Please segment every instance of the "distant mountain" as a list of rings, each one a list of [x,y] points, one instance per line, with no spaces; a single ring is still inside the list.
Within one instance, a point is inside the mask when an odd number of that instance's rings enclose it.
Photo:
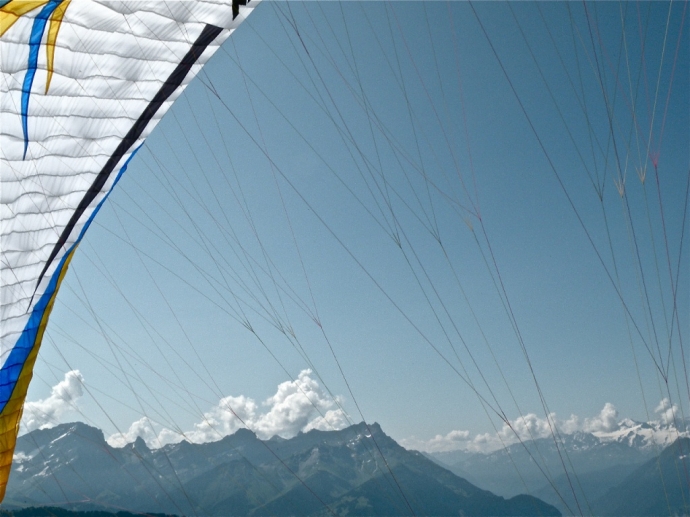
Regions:
[[[35,506],[59,503],[71,509],[91,510],[109,508],[138,512],[156,512],[218,516],[253,516],[400,515],[555,516],[560,515],[557,509],[532,496],[520,495],[507,499],[483,490],[436,464],[420,453],[405,450],[383,432],[377,424],[358,424],[341,431],[310,431],[288,440],[276,439],[261,441],[250,431],[242,430],[217,442],[203,444],[179,443],[151,451],[141,439],[122,448],[114,448],[107,444],[101,431],[81,422],[32,432],[19,438],[4,505]]]
[[[511,445],[504,449],[487,454],[456,451],[427,454],[431,459],[472,483],[508,498],[519,493],[528,493],[556,506],[564,515],[597,513],[594,503],[619,484],[633,471],[656,456],[679,436],[679,431],[674,427],[657,422],[641,423],[625,419],[618,423],[616,430],[606,432],[561,434],[558,450],[552,438],[542,438]],[[687,429],[686,423],[681,423],[680,428]]]
[[[590,433],[577,432],[569,435],[562,435],[558,450],[552,438],[542,438],[511,445],[504,449],[487,454],[478,453],[448,454],[435,454],[431,457],[458,475],[467,478],[470,482],[504,496],[540,490],[548,483],[548,479],[554,480],[564,472],[564,464],[570,473],[575,472],[579,476],[586,473],[604,470],[616,465],[622,465],[636,467],[652,457],[660,448],[631,446],[627,441],[604,441]]]
[[[681,438],[663,450],[659,456],[648,461],[633,471],[617,486],[609,490],[592,505],[596,515],[609,516],[619,516],[688,515],[690,511],[690,438]]]

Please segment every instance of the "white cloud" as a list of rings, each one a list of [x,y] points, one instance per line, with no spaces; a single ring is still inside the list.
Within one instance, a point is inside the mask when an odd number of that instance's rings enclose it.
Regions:
[[[311,370],[303,370],[295,381],[287,381],[280,384],[275,395],[265,401],[263,405],[269,408],[268,412],[259,417],[252,428],[260,437],[269,437],[277,435],[287,438],[293,436],[308,425],[311,419],[316,417],[319,412],[323,413],[336,404],[326,396],[318,382],[310,377]]]
[[[185,440],[195,443],[216,441],[245,427],[256,433],[259,438],[266,439],[276,435],[286,438],[311,430],[334,430],[346,428],[351,422],[340,406],[342,399],[332,400],[308,369],[302,371],[295,380],[279,384],[274,395],[260,403],[244,395],[224,397],[187,431],[169,429],[144,417],[132,423],[127,431],[114,434],[106,440],[113,446],[120,447],[141,437],[151,449]],[[664,397],[654,409],[659,419],[645,424],[649,429],[641,429],[641,423],[619,418],[619,412],[613,404],[607,402],[596,416],[582,419],[575,415],[560,421],[553,412],[546,419],[530,413],[503,424],[497,432],[480,433],[473,436],[466,430],[453,430],[426,440],[410,437],[399,441],[404,447],[430,452],[441,452],[457,450],[488,453],[523,440],[550,437],[553,428],[566,435],[581,431],[595,434],[602,439],[620,439],[642,433],[646,441],[662,444],[679,435],[673,424],[679,408]],[[53,387],[49,396],[44,399],[25,403],[21,426],[22,433],[59,424],[64,416],[77,409],[77,402],[83,395],[83,377],[77,369],[66,373],[63,380]]]
[[[465,449],[470,438],[470,432],[466,430],[454,430],[444,435],[439,434],[427,441],[420,440],[413,437],[399,441],[403,447],[410,449],[420,449],[429,452],[443,452],[461,449]]]
[[[558,428],[562,433],[567,434],[572,434],[578,431],[583,431],[583,425],[577,415],[571,414],[567,420],[557,422]],[[587,422],[587,419],[584,421]],[[609,403],[605,404],[608,405]]]
[[[610,433],[619,429],[618,412],[614,405],[610,403],[606,403],[598,415],[594,417],[582,420],[576,415],[571,415],[567,420],[561,420],[557,418],[555,413],[551,413],[546,419],[531,413],[519,417],[502,425],[498,431],[494,432],[478,433],[472,437],[468,431],[454,430],[445,435],[438,435],[428,440],[421,440],[414,437],[400,441],[403,446],[429,452],[437,452],[457,450],[487,453],[492,452],[521,441],[550,437],[555,430],[564,434],[572,434],[579,431],[592,432],[603,432]]]
[[[115,434],[108,438],[108,443],[112,446],[117,447],[121,447],[127,444],[135,441],[137,437],[141,436],[146,443],[157,443],[158,439],[158,435],[152,425],[149,419],[143,416],[142,418],[132,423],[127,432]]]
[[[671,404],[669,398],[663,398],[660,402],[654,411],[658,414],[660,419],[663,424],[668,425],[673,424],[675,420],[675,416],[678,410],[677,404]]]
[[[52,387],[51,393],[47,398],[25,404],[20,428],[23,433],[46,427],[52,427],[60,423],[62,416],[78,408],[76,404],[79,398],[83,396],[83,377],[78,370],[73,370],[66,373],[63,380],[56,385]]]
[[[495,433],[489,433],[477,434],[473,439],[468,441],[465,449],[471,452],[492,452],[518,442],[547,437],[551,436],[552,430],[558,427],[558,422],[554,413],[550,414],[548,418],[541,418],[533,413],[529,413],[507,423],[504,423],[499,431]],[[567,422],[571,422],[572,418]]]
[[[182,433],[152,425],[148,419],[143,418],[133,423],[126,433],[116,433],[107,439],[112,446],[120,447],[132,442],[140,435],[150,448],[156,448],[166,444],[178,442],[184,439],[194,443],[203,443],[218,440],[244,427],[256,433],[259,438],[266,439],[276,435],[286,438],[290,438],[299,432],[314,429],[326,430],[341,429],[350,424],[343,410],[336,407],[340,400],[334,401],[311,376],[312,372],[308,369],[302,371],[294,381],[287,381],[278,385],[276,393],[259,405],[252,399],[244,395],[223,397],[219,403],[204,414],[200,422],[194,424],[192,429]]]
[[[441,452],[459,450],[474,452],[490,453],[518,442],[533,439],[550,437],[553,429],[564,435],[568,435],[578,432],[592,433],[604,440],[617,440],[627,444],[636,437],[641,438],[646,442],[666,445],[682,434],[674,428],[674,418],[677,414],[678,406],[670,403],[669,399],[663,399],[655,409],[660,419],[644,424],[627,419],[620,419],[618,411],[614,405],[607,402],[595,417],[581,419],[576,415],[571,415],[567,420],[559,420],[553,412],[548,418],[543,418],[531,413],[510,421],[510,425],[504,423],[497,432],[480,433],[473,436],[467,431],[456,430],[444,435],[437,435],[430,439],[423,440],[412,437],[399,441],[405,447],[430,452]]]
[[[232,434],[239,429],[246,426],[251,426],[255,421],[258,407],[255,401],[245,396],[241,395],[236,397],[230,396],[222,398],[218,404],[209,411],[205,412],[201,421],[195,424],[192,430],[179,437],[178,441],[182,439],[195,443],[203,443],[218,440],[224,436]]]
[[[520,417],[512,421],[510,426],[504,424],[500,433],[502,437],[505,441],[517,440],[516,435],[522,440],[527,440],[551,436],[556,425],[556,415],[552,413],[548,418],[543,419],[532,413]]]
[[[350,421],[345,413],[341,408],[336,410],[330,410],[325,413],[323,417],[319,416],[309,422],[303,429],[304,432],[314,429],[323,431],[327,431],[337,429],[342,429],[350,425]]]
[[[585,419],[582,429],[586,432],[612,432],[618,430],[620,427],[618,420],[619,415],[617,410],[613,404],[607,402],[597,417]]]

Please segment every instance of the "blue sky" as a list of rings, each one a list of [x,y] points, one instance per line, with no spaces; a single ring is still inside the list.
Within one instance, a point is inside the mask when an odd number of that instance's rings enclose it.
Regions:
[[[491,407],[513,419],[528,413],[545,416],[527,358],[550,410],[560,417],[595,415],[609,402],[624,416],[645,421],[666,396],[686,410],[688,398],[678,335],[688,340],[687,246],[679,257],[688,178],[688,32],[683,5],[661,3],[615,4],[522,3],[514,5],[487,3],[264,3],[213,58],[148,139],[79,249],[56,304],[28,400],[44,399],[69,370],[79,370],[87,387],[78,401],[81,417],[113,433],[148,415],[161,428],[188,431],[223,397],[244,395],[259,403],[276,394],[276,387],[311,367],[319,411],[338,411],[330,391],[354,420],[378,421],[392,437],[425,439],[457,429],[481,434],[501,425]],[[625,197],[615,187],[625,177]],[[670,394],[659,371],[668,372]],[[637,171],[646,171],[644,186]]]

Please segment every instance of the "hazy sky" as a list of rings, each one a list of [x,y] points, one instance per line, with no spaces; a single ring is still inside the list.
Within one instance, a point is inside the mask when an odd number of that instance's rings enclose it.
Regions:
[[[666,398],[687,412],[689,392],[680,345],[688,340],[688,252],[681,247],[689,178],[688,31],[684,3],[638,3],[365,3],[265,2],[214,57],[156,129],[132,163],[80,247],[58,297],[29,396],[40,414],[29,427],[51,419],[81,418],[114,432],[153,436],[147,417],[166,440],[182,432],[197,441],[237,429],[230,407],[261,435],[294,433],[310,426],[337,427],[362,420],[377,421],[393,438],[425,440],[456,431],[459,439],[501,428],[500,414],[512,420],[527,415],[589,418],[659,418]],[[61,381],[59,390],[73,395],[80,412],[64,412],[49,389]]]

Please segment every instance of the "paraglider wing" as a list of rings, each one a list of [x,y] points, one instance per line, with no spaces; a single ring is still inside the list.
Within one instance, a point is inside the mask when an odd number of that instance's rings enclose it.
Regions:
[[[4,496],[24,402],[40,344],[59,287],[75,249],[108,195],[147,136],[216,49],[249,14],[259,0],[244,5],[245,1],[139,2],[68,0],[0,1],[0,67],[2,71],[0,135],[0,302],[0,499]]]

